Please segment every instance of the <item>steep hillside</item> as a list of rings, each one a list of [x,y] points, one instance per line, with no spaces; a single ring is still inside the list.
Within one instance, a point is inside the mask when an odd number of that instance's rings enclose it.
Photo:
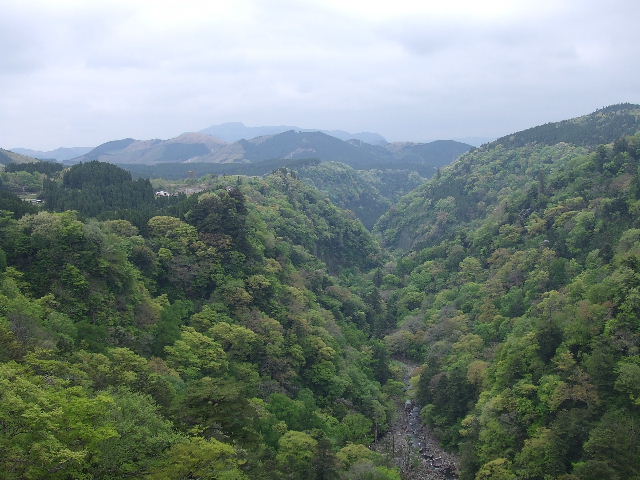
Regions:
[[[281,237],[286,237],[296,245],[302,246],[327,264],[332,271],[356,266],[365,270],[374,267],[381,257],[380,248],[362,224],[348,213],[336,207],[325,195],[291,175],[290,171],[282,170],[262,178],[223,177],[210,179],[207,190],[226,188],[241,191],[263,212],[261,218]],[[148,220],[153,216],[178,212],[182,215],[196,200],[197,196],[178,195],[167,197],[156,197],[148,179],[133,179],[130,173],[112,164],[94,161],[75,165],[65,171],[55,179],[46,179],[41,196],[48,210],[62,212],[72,210],[77,212],[84,218],[94,217],[103,220],[125,219],[144,229]],[[354,251],[350,248],[354,245],[358,245]]]
[[[586,148],[563,143],[552,146],[539,146],[532,144],[510,150],[499,144],[488,148],[477,149],[465,155],[459,160],[444,170],[431,181],[419,187],[404,197],[381,218],[375,228],[381,235],[385,245],[392,248],[417,249],[429,244],[436,244],[445,239],[457,238],[462,231],[476,225],[495,210],[501,207],[499,203],[505,191],[516,192],[526,197],[528,191],[535,187],[536,175],[543,180],[567,162],[588,152]]]
[[[6,480],[31,479],[203,478],[274,480],[284,478],[367,478],[399,480],[399,473],[368,447],[387,428],[393,407],[388,391],[397,391],[383,344],[371,335],[385,330],[386,313],[376,288],[362,270],[381,265],[380,249],[364,227],[312,188],[283,171],[265,178],[222,180],[210,190],[165,206],[160,199],[150,199],[150,215],[139,228],[118,216],[107,203],[96,215],[106,219],[82,218],[74,211],[42,211],[17,218],[4,214],[0,246],[0,449],[0,470]],[[137,208],[139,193],[146,190],[115,166],[95,162],[74,166],[57,180],[60,192],[110,199]],[[330,275],[330,270],[343,270],[358,280],[353,285]]]
[[[379,217],[401,196],[421,184],[425,179],[414,171],[406,170],[382,170],[378,169],[364,170],[357,170],[344,164],[333,162],[324,162],[319,164],[310,164],[288,167],[296,171],[301,179],[322,191],[327,193],[332,202],[341,207],[352,211],[363,223],[367,228],[371,229]]]
[[[468,223],[482,218],[498,206],[498,196],[502,189],[521,192],[524,196],[537,176],[541,181],[573,158],[581,156],[602,143],[609,143],[622,136],[635,134],[640,128],[640,105],[622,104],[605,108],[586,116],[536,127],[504,137],[466,154],[434,180],[401,199],[398,205],[380,220],[378,231],[382,234],[385,244],[394,248],[408,248],[436,242],[445,237],[452,238]]]
[[[12,151],[7,150],[0,148],[0,164],[6,165],[12,163],[28,163],[37,162],[38,160],[32,157],[27,156],[16,153]]]
[[[545,128],[530,130],[510,147],[499,141],[469,153],[410,194],[380,220],[377,226],[386,244],[404,250],[381,278],[400,328],[385,338],[390,352],[422,363],[417,395],[422,417],[449,447],[458,450],[462,457],[462,480],[509,479],[618,480],[640,477],[639,397],[640,393],[640,311],[636,304],[640,259],[640,135],[616,139],[612,144],[597,146],[586,138],[589,130],[565,129],[566,135],[546,140]],[[617,106],[566,124],[593,122],[595,139],[633,131],[629,106]],[[600,119],[611,114],[611,124]]]
[[[552,145],[562,142],[577,145],[591,147],[612,142],[622,136],[635,134],[640,128],[640,105],[625,103],[606,107],[587,115],[559,122],[549,123],[506,136],[494,141],[491,145],[501,144],[508,148],[521,147],[529,143]]]

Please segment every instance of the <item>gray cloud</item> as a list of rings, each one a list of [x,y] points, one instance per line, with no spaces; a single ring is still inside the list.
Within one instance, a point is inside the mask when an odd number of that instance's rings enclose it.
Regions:
[[[168,137],[221,122],[240,120],[250,124],[295,124],[305,127],[375,130],[392,139],[424,140],[468,136],[497,136],[540,123],[586,113],[598,107],[622,101],[640,102],[640,87],[637,62],[639,46],[636,23],[640,15],[640,6],[636,0],[544,2],[471,1],[421,2],[399,0],[384,8],[375,2],[256,0],[219,1],[65,0],[0,0],[0,146],[50,148],[62,145],[92,145],[111,139],[132,136],[139,138]]]

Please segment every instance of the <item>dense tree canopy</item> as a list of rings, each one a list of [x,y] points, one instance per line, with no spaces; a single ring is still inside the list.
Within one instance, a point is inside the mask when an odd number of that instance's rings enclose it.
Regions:
[[[0,469],[8,479],[220,478],[336,478],[352,465],[340,466],[335,454],[348,443],[363,445],[362,457],[373,471],[395,473],[367,448],[375,431],[383,433],[389,422],[392,404],[382,389],[379,372],[388,369],[388,355],[370,350],[371,337],[383,323],[384,309],[370,307],[360,296],[377,288],[363,276],[368,268],[380,266],[381,251],[363,225],[287,172],[265,178],[229,183],[224,178],[207,193],[176,199],[173,206],[156,203],[148,182],[132,181],[128,172],[92,161],[47,180],[45,210],[31,211],[17,199],[7,203],[0,238],[0,424]],[[138,227],[117,215],[119,207],[142,205],[144,223]],[[331,276],[327,267],[336,272],[342,268],[359,275],[360,285]],[[76,211],[54,212],[65,208],[73,204]],[[101,200],[85,205],[89,197]]]
[[[114,166],[93,161],[64,170],[40,165],[1,173],[0,210],[0,471],[6,479],[318,479],[400,479],[388,456],[370,448],[389,428],[404,393],[403,373],[392,357],[419,365],[412,381],[421,418],[446,447],[459,453],[461,480],[619,480],[640,478],[640,142],[637,106],[619,104],[588,116],[521,132],[474,150],[400,199],[374,226],[386,251],[353,214],[334,205],[329,196],[355,211],[362,202],[383,206],[400,191],[394,182],[423,180],[403,171],[388,177],[339,165],[309,162],[262,177],[209,177],[205,192],[156,199],[150,183]],[[42,191],[44,206],[24,203],[10,191],[24,195]],[[317,184],[332,193],[322,193],[307,183]]]
[[[377,226],[390,246],[408,247],[383,280],[383,288],[398,287],[392,295],[401,328],[385,338],[390,352],[422,362],[417,394],[423,420],[432,426],[444,442],[462,453],[462,479],[543,479],[640,478],[637,446],[638,393],[640,340],[636,296],[640,246],[639,185],[640,135],[625,137],[589,151],[566,143],[549,146],[531,145],[509,149],[500,144],[468,154],[435,179],[405,197],[394,214],[387,214]]]

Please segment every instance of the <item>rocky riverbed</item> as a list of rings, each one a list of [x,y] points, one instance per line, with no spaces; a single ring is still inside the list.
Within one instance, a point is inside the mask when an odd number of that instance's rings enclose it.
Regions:
[[[409,399],[399,409],[398,415],[388,433],[376,443],[375,450],[389,454],[400,469],[405,480],[458,480],[458,463],[456,457],[442,449],[438,441],[428,427],[423,425],[420,420],[419,407],[413,400]],[[407,364],[407,374],[405,378],[409,398],[411,398],[411,390],[410,379],[415,367]]]

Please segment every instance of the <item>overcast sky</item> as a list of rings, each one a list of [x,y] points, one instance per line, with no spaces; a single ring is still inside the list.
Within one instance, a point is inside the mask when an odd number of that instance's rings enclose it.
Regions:
[[[241,121],[249,125],[288,124],[311,128],[375,131],[392,140],[425,140],[474,136],[495,137],[535,125],[588,113],[604,105],[626,101],[640,103],[640,0],[433,1],[283,0],[172,1],[168,0],[0,0],[0,146],[46,149],[62,146],[93,146],[114,138],[167,138],[222,122]]]

